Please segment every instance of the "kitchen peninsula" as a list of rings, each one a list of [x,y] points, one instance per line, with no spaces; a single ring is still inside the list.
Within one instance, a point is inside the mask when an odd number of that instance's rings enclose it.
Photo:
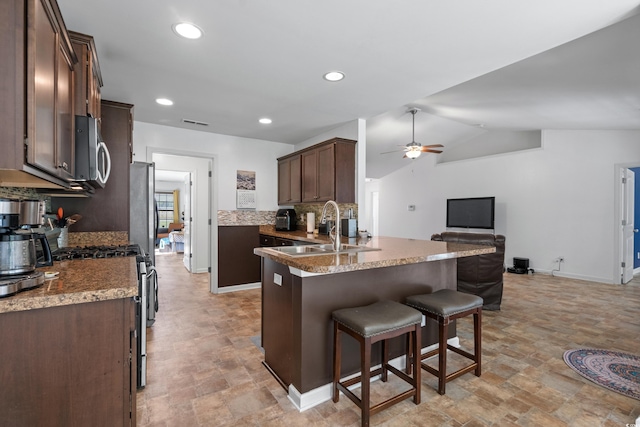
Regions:
[[[446,288],[456,289],[456,258],[495,252],[493,247],[387,237],[374,237],[370,239],[350,239],[348,243],[360,246],[367,250],[362,252],[306,256],[292,256],[281,252],[276,248],[263,247],[254,249],[254,253],[262,258],[262,343],[265,353],[264,364],[288,392],[290,398],[301,411],[331,398],[332,364],[332,334],[331,313],[337,309],[366,305],[384,299],[403,302],[408,295],[427,293]],[[342,376],[354,373],[359,369],[359,353],[356,341],[345,339],[343,346],[345,354]],[[434,325],[429,324],[422,332],[423,348],[437,343],[437,333]],[[399,356],[404,348],[402,341],[396,341],[391,350],[392,356]],[[455,327],[451,327],[449,338],[455,338]],[[373,363],[378,363],[374,349]]]
[[[39,287],[0,299],[0,340],[1,344],[0,393],[1,425],[83,425],[136,426],[136,352],[134,298],[139,294],[135,256],[114,258],[56,261],[53,266],[36,269],[40,272],[58,272],[54,278],[48,279]]]

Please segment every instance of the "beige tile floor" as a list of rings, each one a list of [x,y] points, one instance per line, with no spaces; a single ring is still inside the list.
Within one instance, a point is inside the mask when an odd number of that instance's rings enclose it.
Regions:
[[[594,283],[541,275],[506,275],[502,310],[495,312],[485,311],[483,317],[483,374],[479,378],[470,373],[448,383],[446,396],[437,395],[435,378],[423,371],[422,403],[417,406],[407,400],[372,417],[371,426],[601,426],[623,427],[640,417],[640,402],[600,387],[580,377],[567,367],[561,358],[565,350],[582,347],[601,348],[640,354],[640,279],[625,286]],[[260,290],[253,290],[217,295],[208,294],[208,274],[191,275],[181,265],[181,256],[169,253],[159,255],[156,262],[159,273],[160,307],[156,322],[148,331],[148,386],[137,394],[137,422],[142,426],[360,426],[359,410],[344,395],[336,405],[331,400],[300,414],[289,401],[285,392],[261,364],[263,354],[249,340],[260,332]],[[387,385],[376,381],[372,391],[373,400],[380,398],[400,384],[392,376]],[[470,342],[472,322],[469,317],[458,322],[458,333],[463,345]]]

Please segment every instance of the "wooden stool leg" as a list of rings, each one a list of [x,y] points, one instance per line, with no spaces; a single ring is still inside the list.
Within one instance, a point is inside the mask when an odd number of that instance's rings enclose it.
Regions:
[[[338,323],[334,321],[334,341],[333,364],[333,402],[338,402],[340,393],[338,389],[337,385],[340,380],[341,362],[341,341],[340,336],[341,332],[338,327]]]
[[[381,341],[382,355],[382,367],[381,380],[382,382],[386,382],[388,378],[388,370],[387,368],[389,360],[388,349],[387,340],[385,339]]]
[[[407,345],[405,350],[406,352],[406,358],[405,365],[406,363],[405,372],[409,375],[411,375],[412,371],[412,366],[414,362],[413,343],[413,334],[409,332],[407,340]]]
[[[411,363],[410,362],[409,357],[407,357],[407,363],[409,366],[409,372],[411,369],[411,364],[415,366],[413,370],[413,385],[416,390],[413,401],[416,405],[420,404],[421,394],[421,368],[420,363],[421,341],[421,325],[418,324],[413,332],[409,333],[409,341],[412,345],[411,351],[413,355]]]
[[[475,375],[479,377],[481,376],[481,327],[482,313],[482,309],[479,309],[474,315],[474,351],[475,361],[477,364],[475,371]]]
[[[449,321],[448,318],[441,318],[438,323],[439,333],[439,358],[438,381],[438,392],[441,396],[445,394],[446,378],[447,374],[446,373],[447,345],[447,339],[448,325]]]
[[[369,427],[370,409],[370,385],[371,363],[371,338],[365,338],[365,339],[361,346],[361,413],[362,427]]]

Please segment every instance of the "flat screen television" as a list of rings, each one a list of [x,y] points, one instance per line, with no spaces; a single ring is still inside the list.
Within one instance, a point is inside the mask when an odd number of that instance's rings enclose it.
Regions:
[[[479,197],[477,198],[447,199],[446,227],[451,228],[467,228],[490,229],[494,229],[495,211],[495,197]]]

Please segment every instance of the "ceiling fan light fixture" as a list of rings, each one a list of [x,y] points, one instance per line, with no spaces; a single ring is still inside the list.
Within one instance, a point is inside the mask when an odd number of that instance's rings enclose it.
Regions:
[[[421,151],[419,149],[417,150],[412,148],[412,149],[406,152],[406,156],[411,159],[415,159],[419,157],[421,155]]]
[[[185,22],[181,22],[173,25],[172,27],[174,32],[178,35],[184,38],[191,39],[197,39],[202,38],[203,32],[197,25],[191,23]]]

